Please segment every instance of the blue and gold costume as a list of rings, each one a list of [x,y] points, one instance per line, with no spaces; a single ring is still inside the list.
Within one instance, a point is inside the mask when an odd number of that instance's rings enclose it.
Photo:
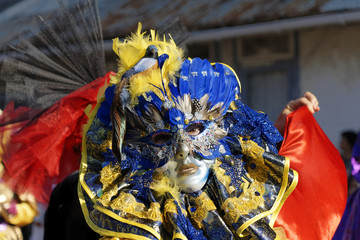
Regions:
[[[106,238],[111,237],[133,239],[284,239],[281,229],[274,228],[274,222],[283,204],[297,184],[297,173],[289,168],[289,159],[277,154],[277,144],[283,139],[264,113],[257,112],[244,105],[239,98],[241,89],[239,80],[233,70],[224,64],[211,62],[197,58],[183,60],[182,52],[172,40],[160,40],[152,30],[150,37],[141,32],[141,25],[138,31],[124,41],[115,40],[113,48],[120,58],[118,74],[110,76],[111,80],[86,126],[83,141],[83,154],[80,174],[79,195],[85,217],[90,227]],[[169,171],[166,167],[169,161],[174,161],[179,144],[187,144],[193,158],[211,162],[205,184],[200,190],[192,191],[182,189],[169,175]],[[144,57],[150,45],[156,52],[151,61],[135,67]],[[195,128],[200,130],[195,136],[189,133]]]

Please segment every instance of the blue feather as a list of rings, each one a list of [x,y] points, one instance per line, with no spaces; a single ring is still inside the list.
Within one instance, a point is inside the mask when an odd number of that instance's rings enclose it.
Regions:
[[[226,66],[222,64],[218,63],[217,62],[214,66],[219,73],[219,77],[214,81],[214,83],[211,94],[212,100],[214,104],[221,102],[223,103],[223,107],[226,111],[229,106],[231,102],[235,100],[236,87],[237,88],[238,87],[238,83],[236,78],[233,72]]]
[[[189,74],[191,62],[189,59],[188,59],[183,62],[180,73],[180,77],[178,80],[178,85],[180,96],[182,96],[189,93]]]
[[[145,93],[152,99],[150,102],[143,97],[145,96],[141,96],[138,98],[139,104],[137,104],[134,108],[136,112],[141,118],[142,115],[142,111],[145,109],[148,113],[149,109],[149,105],[153,105],[154,106],[160,111],[161,111],[162,101],[156,94],[152,92],[147,92],[149,93]]]
[[[226,66],[222,64],[221,63],[223,70],[224,68],[224,81],[225,79],[223,86],[224,86],[223,91],[225,93],[232,93],[230,94],[225,94],[221,97],[223,97],[222,101],[224,102],[224,109],[227,109],[229,106],[231,102],[235,100],[235,89],[237,88],[238,84],[237,80],[232,70],[230,69]]]
[[[105,101],[102,102],[100,107],[97,113],[97,117],[98,117],[100,121],[108,127],[111,128],[111,124],[110,113],[111,104],[113,100],[115,93],[115,89],[116,85],[114,85],[109,87],[108,87],[105,92]]]
[[[180,76],[177,80],[177,88],[171,83],[169,84],[170,90],[175,100],[179,95],[183,96],[190,93],[191,99],[201,99],[205,94],[209,94],[209,102],[211,103],[210,108],[219,103],[223,103],[224,110],[226,111],[231,102],[235,100],[235,95],[239,93],[237,80],[233,71],[224,64],[217,63],[213,65],[207,60],[203,60],[199,58],[195,58],[191,60],[188,59],[184,61],[180,72]]]
[[[192,83],[189,83],[191,87],[190,87],[189,91],[191,95],[191,98],[194,99],[194,98],[199,99],[207,93],[207,89],[206,88],[207,84],[206,83],[211,75],[212,68],[211,64],[207,60],[203,60],[199,58],[195,58],[194,60],[193,58],[192,64],[190,69],[190,73],[194,72],[197,75],[193,76],[191,73],[190,82]]]
[[[192,99],[195,98],[195,90],[196,86],[195,86],[198,76],[200,72],[199,70],[201,70],[200,67],[201,62],[198,60],[202,60],[198,58],[194,58],[193,60],[192,58],[191,64],[189,70],[188,87],[188,91],[191,96]]]
[[[221,88],[221,84],[224,84],[223,77],[223,69],[221,68],[216,68],[217,64],[216,63],[213,67],[215,68],[217,75],[214,75],[209,84],[208,95],[209,93],[209,102],[211,102],[211,107],[215,105],[219,102],[221,102],[221,96],[223,93]]]
[[[163,65],[167,58],[168,60],[169,56],[168,54],[163,54],[159,56],[158,59],[158,64],[160,69],[161,69]]]
[[[184,117],[183,113],[178,109],[176,108],[171,108],[170,110],[165,113],[164,118],[165,122],[169,122],[171,126],[177,126],[179,124],[183,123],[185,118]]]
[[[151,83],[149,84],[156,88],[161,92],[164,97],[166,96],[165,93],[166,93],[165,90],[164,84],[162,80],[163,89],[162,89],[159,87]]]
[[[173,84],[175,83],[170,82],[168,86],[169,86],[170,91],[174,102],[178,101],[177,100],[177,97],[180,95],[178,87]],[[176,81],[179,81],[177,78]]]

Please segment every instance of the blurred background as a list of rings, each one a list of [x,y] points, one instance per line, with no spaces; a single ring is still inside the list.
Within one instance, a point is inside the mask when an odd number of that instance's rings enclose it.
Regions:
[[[266,112],[271,120],[275,121],[278,114],[289,100],[299,97],[308,89],[319,98],[321,110],[315,116],[321,126],[335,146],[339,147],[342,130],[348,129],[356,131],[360,130],[360,1],[354,0],[235,0],[231,1],[211,0],[173,0],[169,1],[159,0],[99,0],[98,4],[103,30],[108,70],[116,71],[116,57],[112,51],[112,39],[116,37],[124,37],[137,29],[138,22],[142,22],[144,30],[159,29],[165,33],[169,22],[179,20],[187,31],[178,31],[183,36],[176,36],[177,40],[183,38],[186,56],[206,58],[210,60],[228,64],[237,72],[242,84],[242,101],[256,110]],[[22,37],[31,37],[36,15],[49,18],[60,9],[58,0],[0,0],[0,61],[3,60],[8,44],[12,44]],[[5,82],[0,82],[0,108],[4,108],[4,90]],[[77,1],[64,1],[69,8],[76,7]]]

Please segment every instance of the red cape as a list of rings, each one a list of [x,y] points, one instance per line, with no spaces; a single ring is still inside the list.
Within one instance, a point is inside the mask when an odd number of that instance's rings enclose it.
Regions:
[[[347,195],[347,177],[345,167],[341,157],[338,151],[330,141],[317,123],[315,119],[305,106],[288,115],[284,138],[279,154],[290,158],[290,167],[299,173],[299,178],[298,185],[286,201],[279,214],[276,221],[275,226],[282,226],[285,230],[288,238],[294,240],[312,240],[319,239],[328,240],[332,238],[340,221],[346,205]]]

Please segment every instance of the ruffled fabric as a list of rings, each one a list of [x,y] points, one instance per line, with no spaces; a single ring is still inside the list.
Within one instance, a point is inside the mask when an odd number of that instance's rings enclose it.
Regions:
[[[275,239],[281,235],[272,227],[285,199],[295,188],[297,181],[297,174],[289,168],[289,159],[272,152],[265,152],[264,148],[271,145],[275,146],[281,137],[268,120],[265,114],[258,113],[237,101],[238,109],[224,119],[227,125],[234,127],[230,130],[233,137],[245,131],[241,126],[241,121],[246,120],[251,127],[247,127],[246,138],[244,145],[249,144],[249,151],[240,150],[231,144],[233,152],[237,150],[237,154],[219,157],[212,169],[208,182],[202,190],[190,194],[181,192],[174,186],[172,182],[147,164],[150,160],[141,155],[136,148],[125,145],[122,153],[126,155],[126,160],[120,162],[111,154],[112,132],[107,123],[95,111],[104,111],[106,99],[96,107],[93,115],[85,128],[85,134],[83,140],[83,155],[80,173],[80,181],[79,196],[85,218],[90,227],[101,235],[123,238],[138,239],[233,239],[240,237],[246,239],[256,238],[261,239]],[[258,155],[255,150],[260,150]]]
[[[15,132],[11,135],[9,147],[5,151],[3,158],[7,171],[3,179],[18,193],[29,192],[34,195],[39,202],[46,203],[48,202],[53,185],[62,181],[66,176],[79,169],[81,153],[82,126],[88,119],[87,114],[93,109],[97,102],[98,94],[102,94],[101,88],[110,81],[110,75],[114,73],[108,73],[105,77],[99,78],[61,99],[44,112],[41,115],[22,125],[21,131]]]

